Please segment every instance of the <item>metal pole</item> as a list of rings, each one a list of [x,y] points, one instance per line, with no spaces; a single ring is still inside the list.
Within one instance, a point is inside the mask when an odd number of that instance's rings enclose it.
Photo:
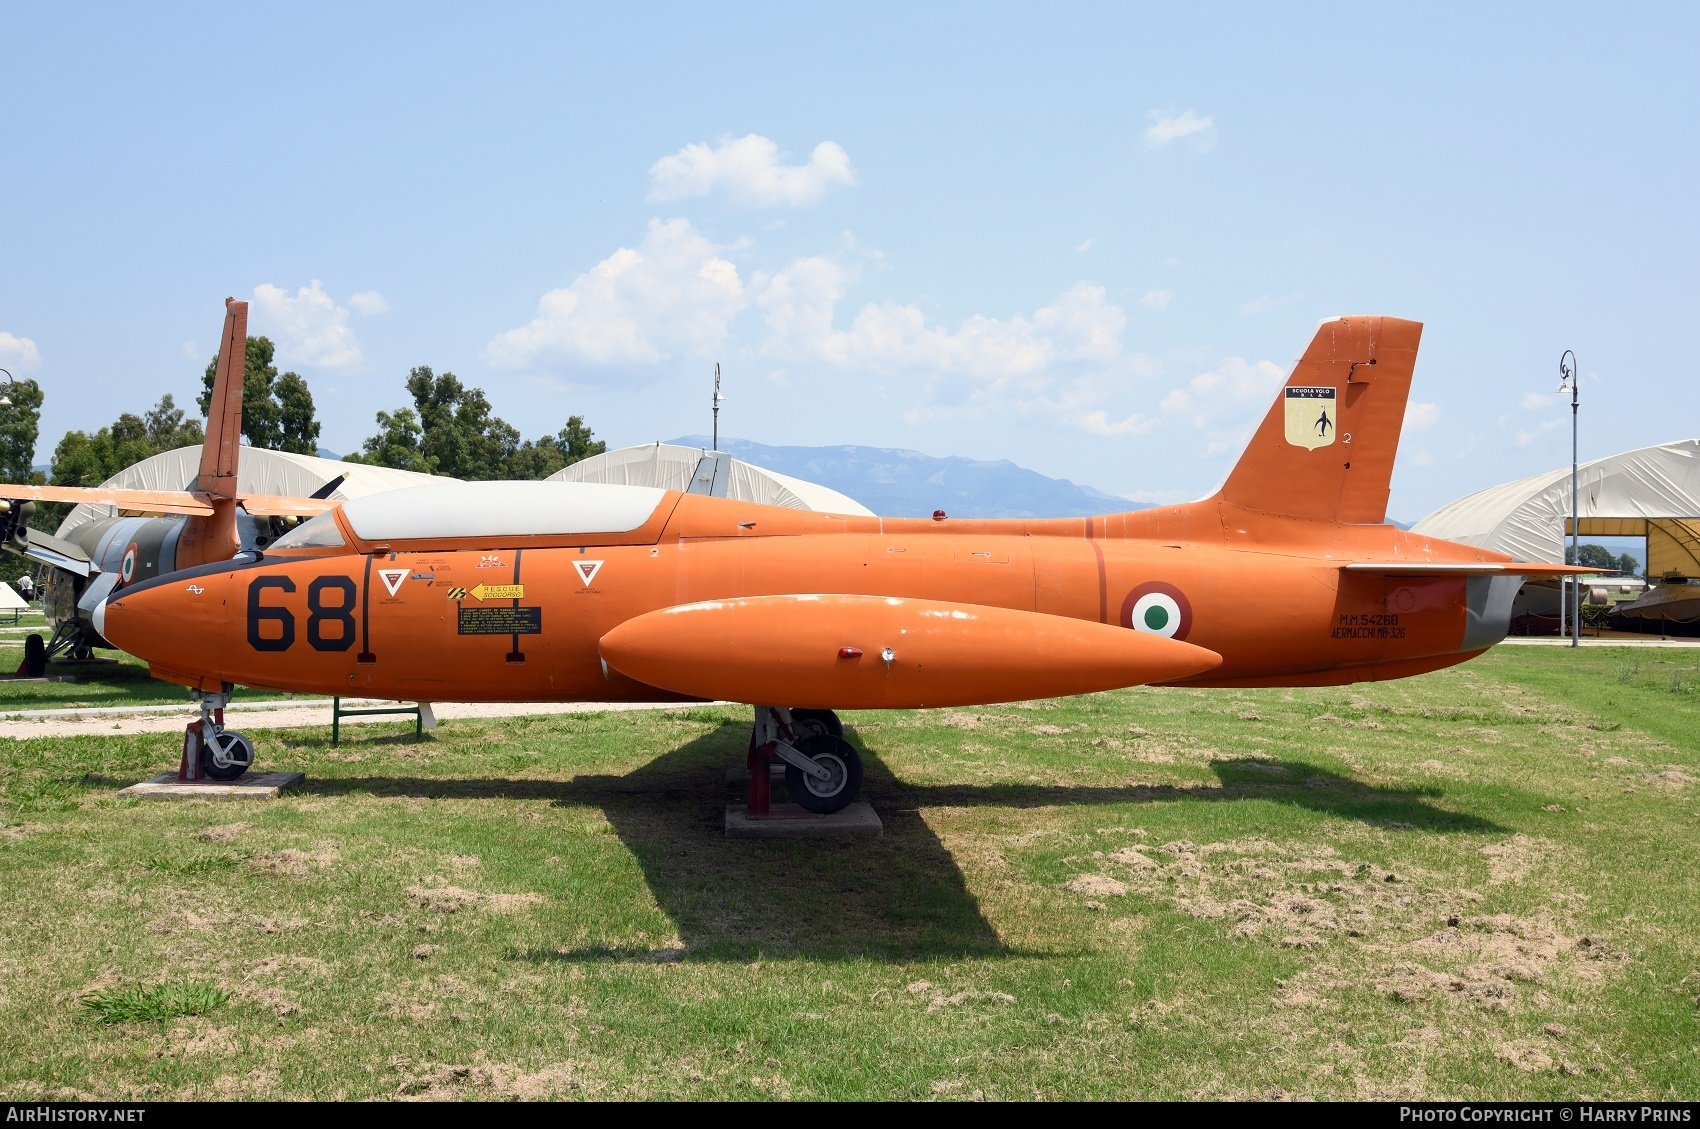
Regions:
[[[714,390],[711,403],[712,407],[713,422],[712,438],[713,450],[718,451],[718,414],[723,397],[720,392],[721,380],[720,366],[717,361],[715,368]]]
[[[1579,531],[1578,434],[1579,380],[1576,358],[1572,350],[1566,350],[1560,357],[1561,391],[1567,382],[1572,395],[1573,432],[1571,534],[1571,563],[1579,564]],[[1572,575],[1565,578],[1573,597],[1571,621],[1571,647],[1580,647],[1581,603],[1580,576]]]

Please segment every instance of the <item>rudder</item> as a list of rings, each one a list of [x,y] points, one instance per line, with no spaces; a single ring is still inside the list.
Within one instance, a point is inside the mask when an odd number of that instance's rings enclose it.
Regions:
[[[1348,524],[1384,523],[1392,473],[1422,329],[1421,323],[1389,317],[1348,315],[1323,322],[1217,496],[1220,501],[1254,510]]]

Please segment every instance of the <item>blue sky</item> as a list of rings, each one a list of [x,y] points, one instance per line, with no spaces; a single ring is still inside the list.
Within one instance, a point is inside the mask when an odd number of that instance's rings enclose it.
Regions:
[[[712,364],[725,371],[724,432],[772,444],[861,443],[1016,462],[1140,500],[1181,500],[1213,489],[1321,317],[1382,312],[1425,321],[1424,345],[1389,513],[1408,521],[1465,492],[1569,462],[1568,411],[1553,394],[1560,351],[1573,347],[1583,362],[1583,458],[1700,433],[1700,383],[1694,379],[1700,81],[1691,60],[1700,8],[1542,5],[1419,9],[968,5],[290,6],[0,7],[0,130],[9,160],[0,184],[0,365],[44,383],[43,461],[64,429],[97,427],[170,391],[187,401],[211,352],[227,293],[253,302],[252,323],[311,384],[331,450],[357,449],[377,410],[399,404],[407,367],[426,363],[486,388],[500,415],[535,436],[580,413],[615,446],[705,430]]]

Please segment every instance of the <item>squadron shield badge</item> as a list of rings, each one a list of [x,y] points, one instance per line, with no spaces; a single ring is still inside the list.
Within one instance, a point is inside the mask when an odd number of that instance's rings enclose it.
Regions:
[[[1332,387],[1304,386],[1292,386],[1285,389],[1285,439],[1291,444],[1313,450],[1334,443],[1336,434],[1336,389]]]

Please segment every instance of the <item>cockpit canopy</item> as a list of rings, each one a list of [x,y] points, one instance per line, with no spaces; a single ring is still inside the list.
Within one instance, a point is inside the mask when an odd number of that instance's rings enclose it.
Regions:
[[[496,545],[512,539],[582,535],[617,535],[637,530],[651,520],[668,491],[658,488],[608,484],[498,481],[465,483],[451,482],[388,491],[348,501],[340,507],[346,523],[360,541],[370,543],[437,541],[473,539]],[[273,550],[340,546],[344,541],[331,512],[309,520],[273,544]]]

